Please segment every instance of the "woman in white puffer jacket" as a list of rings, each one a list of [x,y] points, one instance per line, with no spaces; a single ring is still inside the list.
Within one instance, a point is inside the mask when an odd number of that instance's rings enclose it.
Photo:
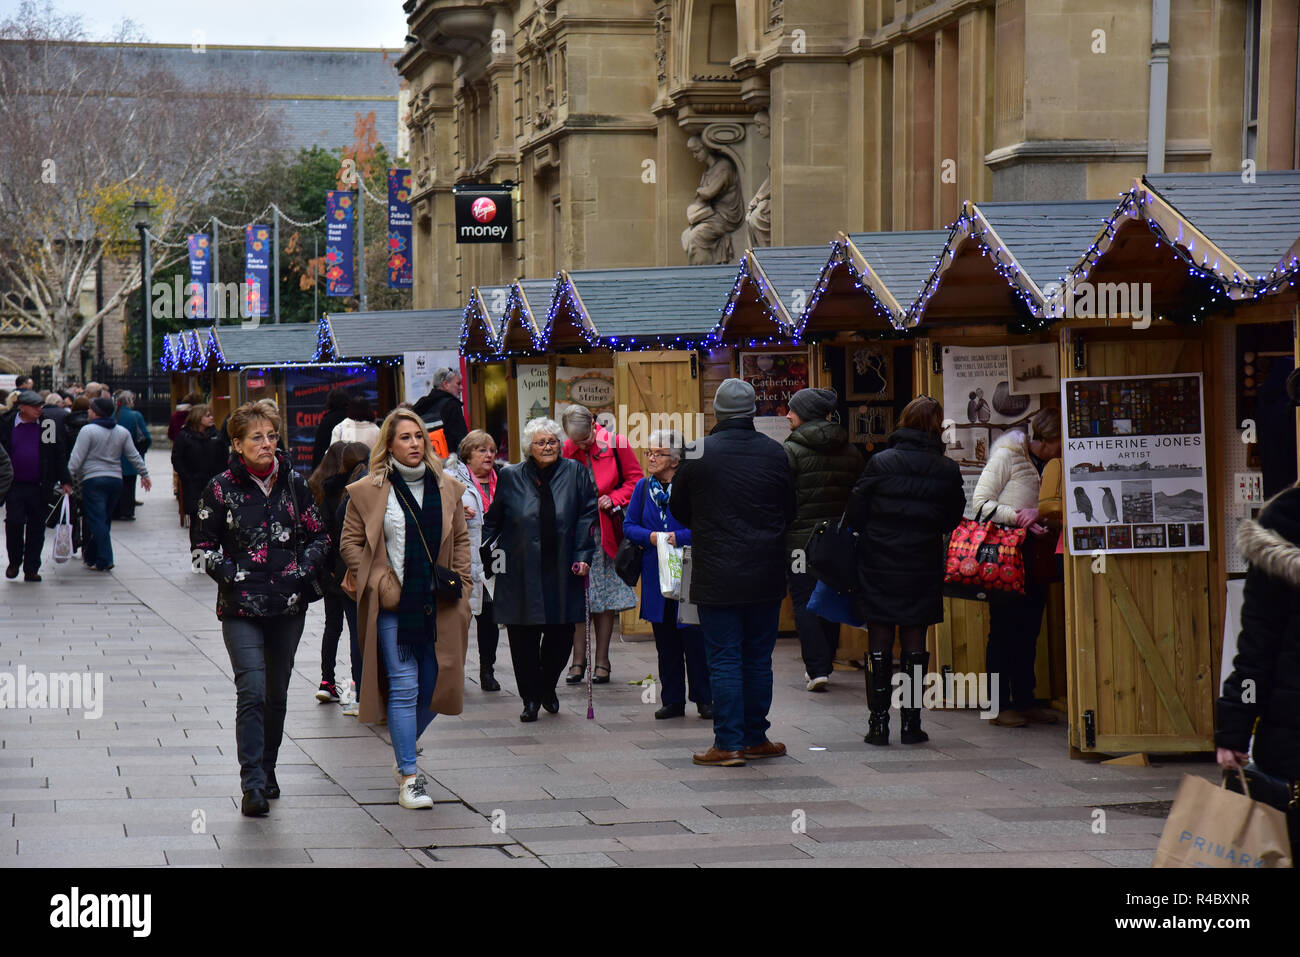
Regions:
[[[1017,429],[998,438],[971,499],[975,514],[1002,524],[1025,528],[1028,533],[1022,549],[1026,571],[1026,595],[992,592],[989,597],[990,628],[986,658],[986,671],[998,679],[999,714],[991,723],[1005,727],[1022,727],[1030,721],[1056,723],[1056,715],[1051,710],[1037,707],[1034,696],[1036,645],[1047,597],[1047,584],[1033,581],[1029,573],[1034,567],[1034,550],[1054,546],[1045,535],[1047,527],[1038,521],[1038,506],[1042,472],[1048,460],[1061,455],[1062,439],[1059,409],[1043,409],[1030,420],[1031,436]]]

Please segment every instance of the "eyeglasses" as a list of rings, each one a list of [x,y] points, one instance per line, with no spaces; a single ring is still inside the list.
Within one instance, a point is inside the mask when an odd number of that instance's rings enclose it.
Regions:
[[[255,446],[265,444],[275,445],[278,441],[278,434],[273,432],[265,435],[259,433],[247,437],[244,441]]]
[[[541,449],[559,447],[559,441],[553,438],[548,439],[540,439],[536,440],[532,443],[532,447]]]
[[[647,458],[659,458],[670,457],[671,453],[669,451],[653,450],[648,450],[646,453]]]

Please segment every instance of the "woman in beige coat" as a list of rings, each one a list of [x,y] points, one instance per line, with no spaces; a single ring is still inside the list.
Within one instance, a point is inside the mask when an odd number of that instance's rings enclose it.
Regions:
[[[470,616],[471,562],[468,531],[462,506],[463,485],[444,473],[421,420],[410,410],[398,409],[385,419],[370,459],[370,473],[347,487],[349,502],[340,541],[340,553],[350,572],[344,588],[354,588],[358,605],[358,628],[363,660],[359,721],[377,723],[387,719],[395,756],[394,775],[399,785],[399,804],[410,809],[433,806],[416,764],[416,741],[436,713],[459,714],[463,709],[463,682]]]

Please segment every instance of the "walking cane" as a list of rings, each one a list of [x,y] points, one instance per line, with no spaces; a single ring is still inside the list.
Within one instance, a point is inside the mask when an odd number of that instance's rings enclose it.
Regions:
[[[586,670],[588,701],[587,718],[594,719],[592,684],[593,666],[593,652],[591,634],[590,589],[590,568],[584,579],[585,618],[586,642]]]

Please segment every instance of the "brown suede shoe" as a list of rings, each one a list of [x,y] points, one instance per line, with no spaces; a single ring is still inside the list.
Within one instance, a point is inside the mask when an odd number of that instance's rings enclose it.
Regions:
[[[707,751],[701,754],[695,754],[692,759],[696,765],[733,767],[745,765],[744,754],[740,751],[731,751],[721,750],[712,745]]]
[[[757,759],[782,756],[786,755],[786,746],[782,743],[768,740],[759,745],[748,747],[743,750],[743,758],[748,759]]]
[[[1022,712],[1029,722],[1034,723],[1050,725],[1054,725],[1059,723],[1059,717],[1056,711],[1049,708],[1035,707]]]
[[[1028,724],[1028,720],[1023,712],[1008,709],[1000,711],[997,717],[990,720],[991,724],[1001,727],[1023,727]]]

